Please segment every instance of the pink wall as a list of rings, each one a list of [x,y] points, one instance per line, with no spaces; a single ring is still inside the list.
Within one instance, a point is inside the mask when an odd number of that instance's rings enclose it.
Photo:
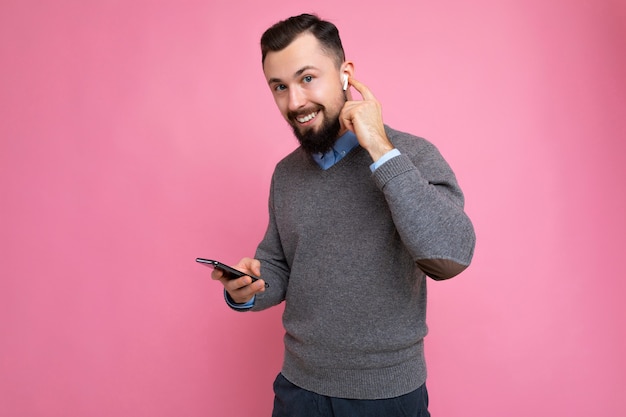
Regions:
[[[460,278],[430,285],[428,353],[432,411],[435,416],[626,416],[625,272],[626,200],[626,7],[623,1],[542,1],[414,2],[362,11],[363,2],[320,0],[313,9],[279,1],[222,2],[218,1],[43,1],[3,0],[0,4],[0,254],[0,416],[268,416],[272,401],[271,383],[280,366],[282,351],[280,309],[257,314],[238,315],[225,307],[219,285],[209,280],[209,271],[193,262],[196,256],[216,257],[228,263],[252,254],[265,229],[267,188],[274,164],[296,145],[264,85],[257,45],[261,32],[276,20],[303,11],[315,11],[339,24],[349,58],[355,61],[357,74],[383,102],[385,119],[392,126],[424,136],[436,143],[455,169],[467,196],[467,209],[477,228],[478,243],[474,265]]]

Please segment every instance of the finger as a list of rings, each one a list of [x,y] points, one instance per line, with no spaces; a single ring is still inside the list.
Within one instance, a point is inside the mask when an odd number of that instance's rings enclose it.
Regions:
[[[375,96],[373,94],[369,88],[364,84],[356,79],[351,77],[349,80],[350,85],[351,85],[360,93],[364,100],[376,100]]]
[[[224,286],[227,291],[237,291],[242,289],[250,285],[253,281],[251,277],[248,276],[244,276],[236,279],[231,279],[223,278],[220,280]]]
[[[211,273],[211,278],[214,280],[219,280],[221,281],[224,277],[223,271],[219,269],[214,269]]]
[[[240,260],[238,264],[234,266],[235,268],[245,272],[249,272],[256,276],[260,276],[261,271],[260,270],[261,264],[259,260],[246,257]]]
[[[262,280],[258,280],[250,284],[237,289],[230,290],[226,289],[227,291],[235,302],[241,303],[245,302],[249,300],[258,293],[265,291],[265,282]]]
[[[350,104],[350,102],[346,102],[344,105],[340,114],[340,122],[344,128],[354,132],[354,130],[352,120],[352,107]]]

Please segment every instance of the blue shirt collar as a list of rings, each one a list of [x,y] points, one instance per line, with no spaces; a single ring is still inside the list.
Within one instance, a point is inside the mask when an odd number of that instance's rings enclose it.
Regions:
[[[353,132],[348,130],[346,133],[339,137],[331,149],[326,154],[318,153],[311,155],[317,164],[324,169],[328,169],[340,160],[359,144],[356,136]]]

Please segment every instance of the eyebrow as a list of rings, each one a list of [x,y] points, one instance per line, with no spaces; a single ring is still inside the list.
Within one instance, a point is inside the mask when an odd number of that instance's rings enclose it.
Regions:
[[[312,69],[317,70],[318,68],[314,66],[310,65],[306,65],[298,70],[294,73],[293,78],[296,78],[306,71]],[[282,80],[278,78],[271,78],[268,80],[268,84],[277,83],[283,82],[282,81]]]

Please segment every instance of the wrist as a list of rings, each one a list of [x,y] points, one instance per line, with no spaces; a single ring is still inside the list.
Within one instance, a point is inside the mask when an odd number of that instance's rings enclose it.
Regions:
[[[375,162],[376,162],[382,157],[386,154],[394,149],[393,145],[389,142],[387,140],[387,143],[378,144],[377,146],[372,147],[368,149],[368,151],[374,163]]]

